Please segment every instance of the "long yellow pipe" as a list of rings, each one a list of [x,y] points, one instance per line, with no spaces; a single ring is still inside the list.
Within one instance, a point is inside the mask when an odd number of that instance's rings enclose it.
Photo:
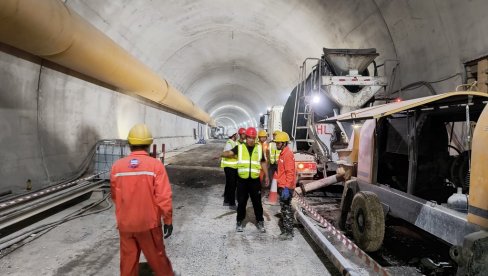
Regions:
[[[112,40],[58,0],[0,0],[0,41],[4,43],[38,56],[116,87],[122,92],[131,92],[162,105],[167,108],[185,115],[200,122],[207,123],[214,126],[215,122],[208,114],[199,108],[187,97],[171,86],[166,81],[119,46]]]

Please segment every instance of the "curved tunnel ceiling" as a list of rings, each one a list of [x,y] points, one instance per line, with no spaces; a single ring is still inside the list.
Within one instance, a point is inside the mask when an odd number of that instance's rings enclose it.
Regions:
[[[260,114],[273,105],[284,105],[289,94],[298,81],[299,66],[306,57],[320,57],[322,47],[337,48],[345,47],[378,48],[382,58],[395,58],[393,46],[383,20],[374,1],[302,1],[298,0],[236,1],[213,0],[195,1],[124,1],[70,0],[67,4],[98,28],[102,30],[149,66],[166,77],[171,84],[191,98],[198,105],[223,124],[257,122]],[[373,31],[368,31],[368,26],[375,26]]]

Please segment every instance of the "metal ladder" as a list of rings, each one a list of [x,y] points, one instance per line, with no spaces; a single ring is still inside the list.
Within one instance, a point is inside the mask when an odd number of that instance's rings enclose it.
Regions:
[[[328,148],[319,138],[314,125],[314,113],[312,103],[314,93],[319,93],[322,85],[322,69],[323,63],[322,59],[314,58],[306,58],[300,68],[299,82],[296,93],[292,128],[293,150],[297,151],[299,143],[304,143],[313,149],[319,159],[325,164],[330,156]],[[311,75],[309,79],[307,75],[307,66],[310,61],[316,61],[316,64],[312,66]],[[307,131],[305,138],[297,138],[297,131],[303,129]]]
[[[321,60],[316,58],[307,58],[305,60],[300,68],[299,81],[295,95],[295,102],[293,119],[292,130],[292,136],[294,143],[294,151],[298,148],[298,143],[305,143],[310,146],[314,141],[310,136],[309,129],[312,122],[313,114],[312,106],[311,104],[313,91],[317,91],[320,89],[321,75]],[[312,74],[309,81],[307,78],[307,69],[308,61],[317,61],[317,63],[312,69]],[[308,130],[305,139],[297,137],[297,131],[303,129]],[[319,68],[316,70],[313,68]]]

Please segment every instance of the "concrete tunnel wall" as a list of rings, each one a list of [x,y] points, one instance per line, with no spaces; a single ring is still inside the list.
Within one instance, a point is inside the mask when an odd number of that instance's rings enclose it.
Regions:
[[[141,61],[165,78],[223,125],[258,120],[258,115],[272,105],[283,104],[298,80],[298,67],[306,57],[320,57],[323,48],[377,48],[380,55],[376,62],[380,64],[387,60],[401,60],[392,90],[418,80],[433,81],[456,75],[449,80],[433,84],[438,93],[454,90],[455,86],[462,83],[463,62],[488,54],[488,20],[483,14],[488,8],[488,2],[482,0],[464,1],[383,0],[307,1],[292,0],[238,1],[213,0],[191,1],[121,1],[67,0],[67,5]],[[146,122],[156,137],[176,137],[163,139],[170,149],[194,143],[193,129],[199,127],[198,123],[157,109],[129,96],[118,93],[85,78],[78,78],[58,68],[47,66],[39,59],[2,45],[0,51],[0,190],[23,188],[27,179],[32,179],[35,188],[74,172],[97,139],[124,138],[133,122]],[[428,95],[428,90],[422,88],[401,93],[403,99]],[[387,61],[381,73],[392,79],[393,61]]]

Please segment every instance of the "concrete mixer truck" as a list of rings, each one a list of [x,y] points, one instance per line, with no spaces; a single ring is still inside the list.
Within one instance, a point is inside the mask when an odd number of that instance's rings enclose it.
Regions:
[[[488,120],[488,93],[469,91],[459,91],[378,105],[369,104],[373,96],[387,84],[385,78],[377,76],[374,58],[379,55],[373,50],[325,49],[322,59],[306,60],[302,66],[303,78],[290,97],[295,99],[294,103],[285,105],[282,127],[293,136],[299,187],[296,191],[301,194],[333,184],[343,186],[338,226],[344,230],[349,226],[355,243],[365,252],[375,252],[381,248],[385,233],[385,223],[387,216],[399,219],[430,234],[449,247],[449,255],[457,264],[458,275],[483,275],[488,269]],[[307,74],[307,64],[310,60],[316,63]],[[291,119],[284,116],[293,111]]]

